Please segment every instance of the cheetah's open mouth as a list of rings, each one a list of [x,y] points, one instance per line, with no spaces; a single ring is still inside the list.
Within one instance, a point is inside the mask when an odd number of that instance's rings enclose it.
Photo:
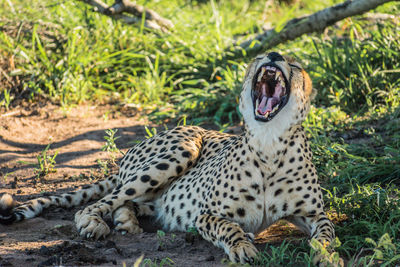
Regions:
[[[268,63],[260,67],[253,81],[253,86],[252,95],[254,107],[255,119],[260,121],[267,122],[271,120],[286,104],[289,98],[290,89],[289,84],[287,79],[281,70],[276,64],[272,63]]]

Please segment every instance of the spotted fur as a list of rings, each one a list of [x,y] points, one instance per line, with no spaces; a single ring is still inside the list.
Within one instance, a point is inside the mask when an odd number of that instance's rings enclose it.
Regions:
[[[311,80],[300,64],[290,58],[272,54],[258,56],[249,66],[243,86],[239,107],[245,121],[245,132],[239,136],[207,130],[194,126],[178,127],[159,134],[131,148],[120,161],[119,173],[104,180],[81,190],[57,196],[43,197],[29,201],[13,209],[11,196],[3,195],[0,201],[0,223],[10,223],[37,216],[45,208],[52,206],[68,207],[81,205],[93,199],[101,199],[77,212],[75,218],[77,229],[82,236],[98,239],[107,235],[110,231],[109,227],[102,218],[110,213],[113,218],[116,229],[123,232],[138,233],[143,232],[138,224],[137,215],[152,215],[158,219],[166,230],[184,231],[191,227],[196,227],[201,236],[219,247],[223,248],[233,262],[252,262],[257,252],[253,244],[254,234],[260,232],[279,219],[284,218],[294,223],[303,231],[321,242],[330,242],[334,237],[333,225],[324,213],[322,195],[315,167],[312,162],[312,153],[301,124],[308,112],[312,95]],[[290,96],[287,103],[272,120],[265,122],[255,120],[253,103],[251,98],[252,82],[257,71],[262,65],[273,61],[282,71],[285,76],[290,78]]]

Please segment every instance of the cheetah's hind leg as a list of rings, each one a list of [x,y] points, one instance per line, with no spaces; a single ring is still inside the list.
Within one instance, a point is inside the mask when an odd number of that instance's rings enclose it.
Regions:
[[[111,231],[102,218],[122,206],[128,201],[138,200],[143,201],[151,201],[156,198],[158,193],[193,166],[198,158],[202,144],[202,138],[203,134],[201,129],[197,127],[178,127],[173,130],[167,131],[153,137],[144,141],[127,152],[121,161],[119,174],[120,180],[120,184],[110,193],[95,203],[76,213],[75,218],[77,228],[81,236],[98,239],[107,235]],[[187,135],[182,139],[180,135]],[[132,217],[132,213],[128,216]]]

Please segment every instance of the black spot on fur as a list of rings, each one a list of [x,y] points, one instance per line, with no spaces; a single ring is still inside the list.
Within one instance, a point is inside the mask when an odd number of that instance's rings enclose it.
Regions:
[[[189,158],[191,155],[192,154],[188,151],[184,151],[183,153],[182,151],[182,156],[186,158]]]
[[[132,188],[130,188],[126,190],[125,193],[127,195],[131,196],[135,194],[136,192],[136,190]]]
[[[285,203],[282,208],[283,211],[287,211],[288,207],[288,205],[289,204]]]
[[[254,197],[250,195],[247,195],[245,196],[246,200],[250,201],[254,201],[256,199]]]
[[[245,215],[245,210],[243,208],[239,208],[237,209],[237,213],[240,217],[244,217]]]
[[[141,177],[141,181],[145,183],[146,182],[150,181],[151,177],[148,175],[144,175]]]
[[[179,175],[183,170],[183,168],[182,167],[178,165],[176,168],[176,171]]]
[[[160,170],[168,170],[169,166],[169,165],[165,163],[161,163],[157,165],[156,164],[156,168]]]
[[[275,191],[274,195],[277,196],[283,192],[283,190],[281,189],[279,189]]]

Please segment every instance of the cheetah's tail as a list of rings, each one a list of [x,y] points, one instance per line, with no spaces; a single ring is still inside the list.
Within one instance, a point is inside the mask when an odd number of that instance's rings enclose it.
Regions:
[[[0,199],[0,224],[9,224],[27,219],[32,218],[38,215],[46,208],[53,206],[57,206],[66,208],[78,206],[88,202],[88,201],[101,198],[110,193],[117,184],[117,175],[113,175],[102,181],[89,185],[88,185],[77,191],[56,196],[42,197],[30,200],[16,207],[16,200],[15,202],[10,194],[3,194]]]

